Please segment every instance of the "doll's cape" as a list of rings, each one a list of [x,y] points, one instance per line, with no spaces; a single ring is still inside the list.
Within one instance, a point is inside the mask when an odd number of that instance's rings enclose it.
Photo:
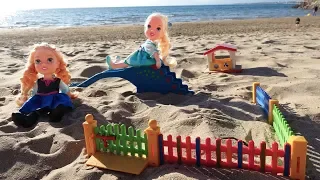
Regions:
[[[162,65],[160,69],[157,69],[154,64],[153,66],[128,67],[128,68],[121,69],[107,70],[96,74],[84,81],[79,83],[72,83],[69,87],[87,87],[99,80],[105,78],[113,77],[117,77],[125,79],[135,85],[137,89],[137,93],[150,92],[156,92],[164,94],[171,93],[186,95],[188,94],[193,95],[194,93],[193,91],[189,90],[187,85],[182,84],[182,80],[180,78],[176,78],[176,74],[174,72],[170,72],[169,66]]]

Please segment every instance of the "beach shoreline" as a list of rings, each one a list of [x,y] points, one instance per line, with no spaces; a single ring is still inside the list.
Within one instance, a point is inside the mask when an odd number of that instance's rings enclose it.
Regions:
[[[42,41],[49,41],[55,39],[55,43],[62,43],[73,42],[71,43],[90,41],[107,41],[123,39],[133,40],[138,39],[144,40],[143,25],[130,25],[124,24],[122,25],[105,25],[93,26],[71,27],[47,27],[41,28],[19,29],[0,29],[0,45],[4,46],[8,46],[11,40],[15,42],[20,40],[30,45],[39,40],[36,39],[38,35]],[[173,37],[184,35],[189,36],[217,35],[222,34],[237,34],[257,32],[258,33],[271,33],[277,31],[303,31],[307,32],[320,27],[319,21],[320,17],[301,17],[301,24],[299,28],[296,28],[295,23],[295,18],[291,18],[268,18],[244,20],[207,21],[180,23],[174,23],[172,27],[169,30],[170,36]]]
[[[233,169],[200,168],[178,165],[164,165],[158,168],[148,168],[139,176],[134,178],[130,175],[86,166],[85,146],[82,123],[86,114],[93,114],[99,125],[110,123],[119,123],[136,128],[145,129],[150,118],[157,120],[165,137],[170,134],[174,137],[181,135],[183,140],[187,135],[194,139],[199,136],[203,140],[208,137],[212,139],[229,136],[246,141],[254,140],[256,145],[263,141],[267,141],[267,148],[270,148],[273,141],[277,141],[272,128],[267,122],[260,107],[251,104],[251,93],[252,82],[260,82],[262,87],[273,99],[278,99],[285,116],[294,131],[304,136],[308,142],[308,151],[311,155],[307,162],[307,179],[315,179],[320,176],[319,138],[320,130],[320,85],[317,81],[320,77],[320,17],[302,17],[300,27],[296,27],[294,18],[274,18],[243,20],[233,20],[214,22],[174,23],[169,32],[172,47],[169,55],[177,60],[178,64],[174,71],[178,77],[194,91],[195,95],[186,97],[173,94],[136,94],[136,87],[122,78],[110,78],[101,80],[86,88],[71,88],[80,92],[79,99],[74,100],[75,110],[64,117],[59,124],[51,124],[44,117],[34,128],[26,129],[16,127],[11,120],[11,113],[18,109],[14,101],[20,86],[19,81],[24,71],[27,56],[33,44],[44,42],[56,45],[62,52],[66,58],[73,82],[82,81],[107,69],[105,59],[107,55],[125,57],[138,48],[145,39],[142,25],[100,26],[59,28],[19,29],[0,29],[0,143],[0,160],[0,179],[72,179],[76,177],[80,179],[153,179],[163,180],[174,179],[253,179],[270,180],[279,178],[269,174]],[[244,72],[237,74],[215,73],[207,73],[207,58],[202,54],[222,41],[237,46],[237,63],[242,65]]]

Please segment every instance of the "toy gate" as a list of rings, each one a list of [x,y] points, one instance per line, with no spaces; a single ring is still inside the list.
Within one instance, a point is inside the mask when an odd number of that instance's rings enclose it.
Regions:
[[[83,124],[85,136],[87,151],[88,155],[92,155],[86,163],[88,165],[96,166],[96,167],[129,173],[135,174],[139,174],[146,168],[148,164],[148,160],[147,158],[148,154],[147,141],[147,135],[142,136],[140,130],[135,130],[131,127],[128,128],[128,134],[126,131],[126,126],[124,125],[119,126],[118,124],[109,124],[105,126],[103,125],[97,127],[97,122],[93,120],[93,116],[90,114],[86,116],[86,122]]]

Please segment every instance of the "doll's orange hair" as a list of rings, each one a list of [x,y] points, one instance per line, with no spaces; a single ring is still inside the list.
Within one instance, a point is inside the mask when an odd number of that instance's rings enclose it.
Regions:
[[[32,89],[38,78],[38,73],[35,68],[35,67],[34,55],[38,48],[47,48],[51,50],[54,54],[56,58],[60,63],[59,67],[57,68],[55,73],[56,77],[60,78],[65,84],[69,85],[70,83],[71,77],[69,72],[67,69],[67,64],[64,59],[62,53],[53,46],[46,43],[42,43],[40,44],[36,44],[32,50],[30,51],[27,64],[26,63],[26,68],[23,74],[23,78],[20,78],[21,84],[21,93],[18,97],[16,101],[19,106],[20,106],[27,100],[29,91]],[[69,96],[72,98],[76,98],[78,96],[77,95],[70,92]]]

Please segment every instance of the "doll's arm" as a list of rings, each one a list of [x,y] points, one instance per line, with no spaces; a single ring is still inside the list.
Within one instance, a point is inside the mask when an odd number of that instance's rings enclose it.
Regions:
[[[66,94],[72,99],[74,99],[78,97],[78,93],[71,93],[71,92],[68,85],[67,85],[62,81],[60,81],[59,88],[61,92],[61,93],[65,93]]]
[[[161,62],[160,56],[159,56],[158,52],[155,52],[153,55],[153,56],[156,60],[157,64],[159,62]]]
[[[62,94],[63,93],[68,94],[69,96],[70,91],[69,87],[62,81],[60,81],[59,88]]]
[[[36,95],[36,94],[38,90],[38,85],[39,84],[35,83],[33,88],[32,91],[31,95],[33,96]]]
[[[156,66],[158,69],[161,68],[161,60],[158,53],[156,51],[153,55],[156,61]]]
[[[159,51],[155,45],[153,44],[147,44],[145,47],[146,52],[152,57],[154,57],[157,61],[157,57],[159,57]]]

